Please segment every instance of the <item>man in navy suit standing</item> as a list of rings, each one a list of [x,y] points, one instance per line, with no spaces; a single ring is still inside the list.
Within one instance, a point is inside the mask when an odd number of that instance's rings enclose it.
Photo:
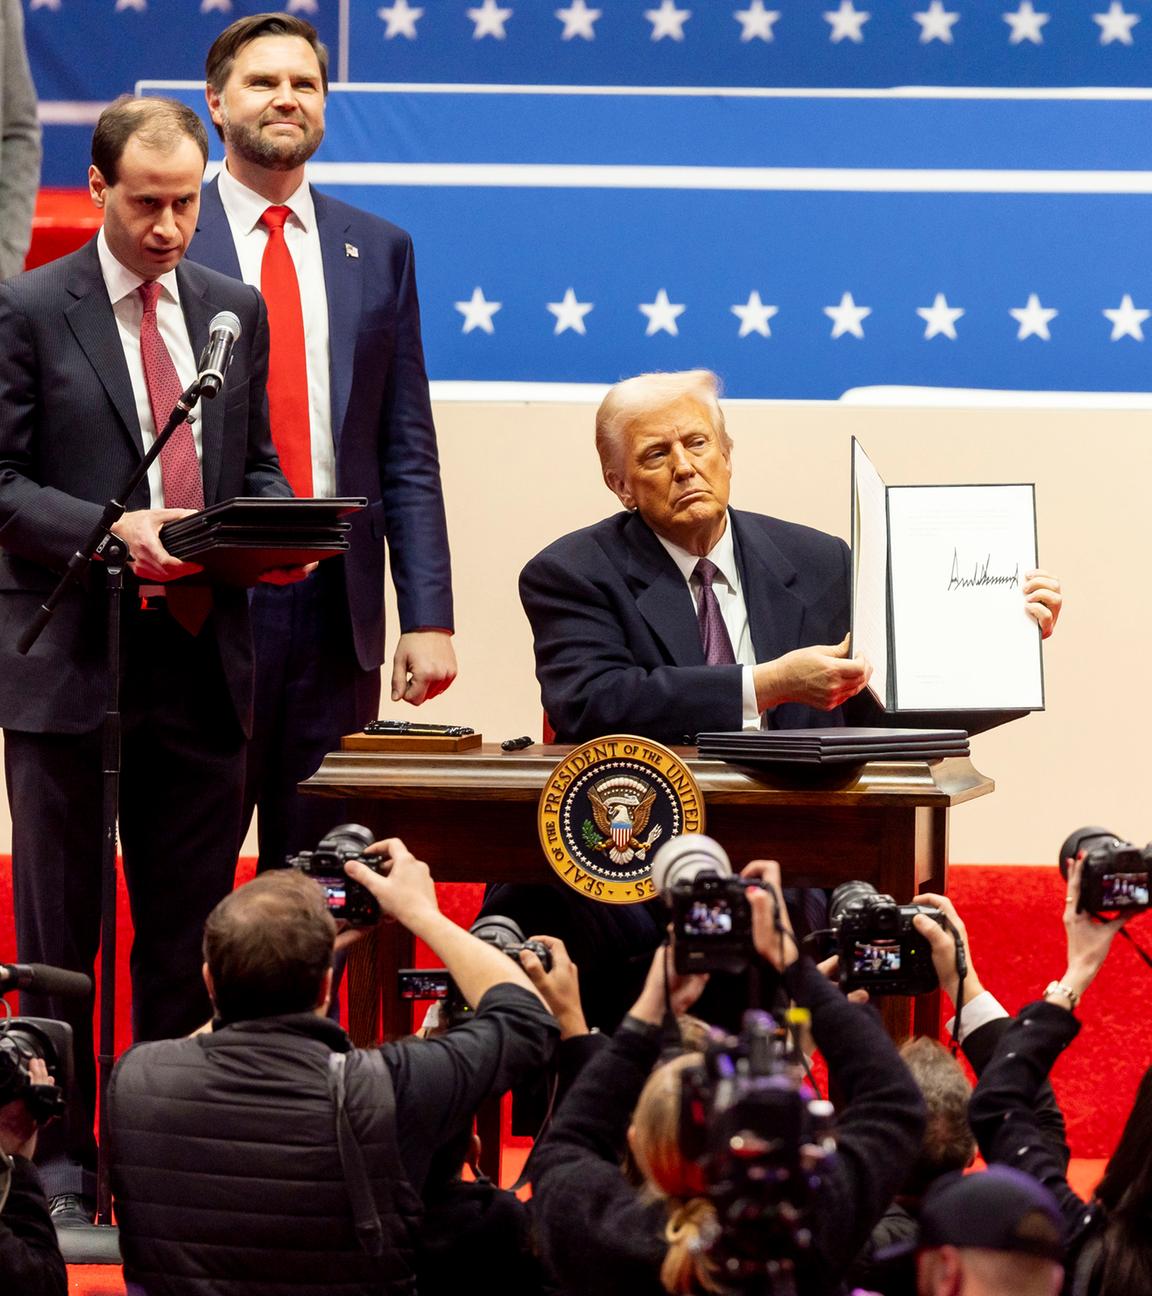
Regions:
[[[194,231],[209,141],[203,123],[189,107],[169,100],[124,98],[103,111],[93,136],[89,194],[104,216],[100,234],[77,252],[0,284],[0,720],[13,825],[14,905],[20,958],[91,973],[99,939],[101,900],[102,717],[106,707],[106,593],[99,565],[67,593],[29,654],[18,651],[18,639],[111,498],[119,494],[185,388],[193,382],[214,314],[231,310],[242,324],[224,390],[181,424],[113,527],[132,555],[122,618],[120,837],[135,929],[131,957],[134,1037],[153,1040],[188,1033],[211,1012],[200,975],[200,938],[206,915],[232,887],[241,817],[245,743],[252,706],[252,648],[245,591],[171,584],[200,570],[168,554],[159,536],[165,522],[236,496],[291,496],[270,441],[263,397],[268,361],[267,313],[255,290],[182,259]],[[67,1120],[45,1130],[39,1147],[56,1225],[82,1225],[90,1217],[95,1149],[92,1133],[95,1092],[91,1003],[46,995],[24,995],[24,1012],[71,1022],[75,1035],[76,1082]],[[279,582],[304,575],[295,569],[269,575]]]
[[[286,854],[311,845],[332,825],[332,805],[300,797],[295,788],[340,741],[378,714],[384,647],[384,574],[387,543],[402,632],[392,661],[391,698],[418,705],[449,687],[455,675],[449,553],[436,443],[422,350],[411,238],[390,223],[322,195],[305,181],[305,164],[323,141],[328,54],[310,23],[285,14],[261,14],[233,22],[215,41],[206,59],[207,103],[226,152],[226,165],[203,193],[194,256],[204,264],[259,287],[269,305],[271,344],[269,399],[271,430],[288,478],[298,496],[367,496],[369,507],[352,518],[351,551],[290,590],[258,590],[251,604],[257,655],[256,730],[248,757],[247,811],[259,807],[260,869],[282,866]]]

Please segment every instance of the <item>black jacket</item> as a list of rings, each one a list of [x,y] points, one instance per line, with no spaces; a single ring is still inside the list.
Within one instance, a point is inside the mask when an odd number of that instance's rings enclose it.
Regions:
[[[0,1291],[27,1296],[66,1296],[68,1285],[66,1267],[60,1252],[45,1196],[36,1171],[31,1162],[22,1157],[14,1157],[8,1197],[0,1214]]]
[[[377,1074],[334,1023],[309,1013],[220,1026],[210,1035],[136,1046],[117,1065],[110,1090],[113,1178],[126,1276],[151,1296],[230,1296],[312,1292],[345,1296],[409,1290],[421,1186],[438,1145],[458,1133],[487,1095],[504,1091],[519,1074],[542,1065],[551,1050],[556,1025],[534,994],[506,984],[488,991],[470,1022],[434,1040],[407,1040],[378,1050],[384,1064]],[[347,1107],[388,1243],[379,1259],[369,1255],[358,1245],[344,1167],[337,1148],[328,1066],[332,1053],[347,1053]]]
[[[661,1046],[659,1039],[624,1027],[582,1071],[535,1156],[534,1200],[541,1247],[567,1293],[597,1292],[598,1296],[655,1296],[663,1291],[658,1274],[666,1252],[664,1204],[641,1196],[624,1179],[618,1168],[632,1111]],[[816,1247],[823,1271],[804,1290],[804,1296],[833,1291],[913,1163],[924,1129],[924,1107],[918,1090],[873,1011],[854,1006],[805,959],[790,968],[785,979],[794,1000],[812,1011],[812,1032],[844,1097],[837,1128],[838,1155],[825,1176],[815,1217]]]
[[[1051,1067],[1080,1031],[1080,1023],[1073,1014],[1056,1005],[1039,1001],[1026,1005],[1003,1036],[994,1055],[981,1076],[970,1103],[969,1118],[981,1152],[987,1162],[1011,1165],[1043,1183],[1057,1198],[1064,1218],[1067,1253],[1068,1290],[1078,1278],[1085,1279],[1080,1259],[1099,1254],[1095,1243],[1106,1221],[1099,1202],[1086,1203],[1067,1182],[1068,1149],[1036,1115],[1036,1096],[1047,1084]]]

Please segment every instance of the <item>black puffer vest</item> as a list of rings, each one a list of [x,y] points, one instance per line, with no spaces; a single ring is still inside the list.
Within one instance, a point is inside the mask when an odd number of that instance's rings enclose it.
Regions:
[[[192,1039],[148,1043],[129,1050],[115,1067],[110,1094],[113,1182],[127,1280],[152,1296],[278,1296],[282,1293],[351,1296],[411,1293],[413,1244],[421,1212],[420,1199],[407,1180],[396,1146],[396,1104],[390,1075],[379,1054],[352,1050],[345,1034],[332,1023],[309,1013],[238,1023]],[[366,1174],[357,1195],[355,1167],[349,1170],[348,1137],[340,1157],[332,1055],[344,1055],[345,1113]],[[364,1226],[366,1213],[381,1228],[374,1243]]]

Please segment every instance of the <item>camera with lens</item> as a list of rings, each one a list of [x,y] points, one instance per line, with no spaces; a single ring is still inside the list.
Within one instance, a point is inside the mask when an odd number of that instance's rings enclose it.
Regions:
[[[816,1097],[803,1074],[799,1044],[765,1012],[747,1012],[739,1038],[715,1033],[700,1065],[684,1069],[681,1080],[680,1145],[683,1155],[701,1167],[708,1197],[716,1209],[719,1231],[709,1248],[728,1284],[753,1283],[755,1291],[773,1290],[763,1279],[785,1279],[812,1248],[811,1220],[821,1175],[834,1152],[832,1104]],[[792,1009],[789,1022],[796,1028],[809,1021],[806,1009]]]
[[[840,885],[833,891],[829,906],[829,917],[839,958],[839,981],[845,991],[863,988],[871,994],[914,995],[930,992],[938,988],[939,982],[932,960],[931,947],[915,928],[912,921],[919,913],[927,916],[946,930],[953,931],[952,925],[944,913],[937,908],[912,904],[898,905],[891,896],[878,893],[874,886],[864,881],[850,881]]]
[[[380,920],[379,904],[368,890],[345,873],[344,864],[354,860],[379,873],[387,873],[387,856],[364,854],[375,840],[370,830],[361,825],[350,823],[336,826],[318,844],[315,850],[288,857],[286,863],[316,881],[324,891],[328,910],[334,919],[357,928],[373,926]]]
[[[66,1023],[50,1019],[12,1017],[0,1022],[0,1106],[21,1099],[36,1125],[42,1125],[63,1113],[73,1074],[72,1028]],[[33,1083],[29,1063],[38,1058],[43,1060],[54,1081],[50,1084]]]
[[[398,993],[401,998],[412,1001],[433,1001],[441,1003],[441,1024],[447,1026],[456,1025],[471,1013],[471,1009],[460,993],[453,978],[445,969],[414,968],[401,970],[398,975]],[[523,950],[534,953],[547,973],[552,969],[551,950],[541,942],[526,939],[522,930],[513,919],[498,915],[491,915],[477,919],[470,929],[471,934],[501,950],[519,964],[519,955]]]
[[[747,969],[752,953],[752,917],[747,895],[749,888],[763,885],[757,880],[737,877],[721,844],[706,835],[685,833],[671,839],[658,849],[652,864],[652,881],[671,911],[672,943],[675,970],[681,974],[712,972],[740,973]]]
[[[1099,827],[1085,827],[1071,834],[1061,848],[1059,862],[1062,874],[1067,879],[1067,861],[1084,851],[1078,910],[1090,913],[1135,911],[1148,908],[1152,899],[1152,843],[1142,848],[1121,839],[1109,830]]]

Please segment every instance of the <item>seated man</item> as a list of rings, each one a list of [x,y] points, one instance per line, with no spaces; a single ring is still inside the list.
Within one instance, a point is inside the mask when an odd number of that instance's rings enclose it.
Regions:
[[[528,563],[520,577],[520,597],[533,629],[537,672],[546,713],[560,742],[580,742],[609,733],[630,733],[672,744],[693,744],[699,731],[884,723],[883,713],[864,689],[872,670],[866,660],[847,656],[851,592],[850,553],[844,541],[806,526],[728,508],[732,445],[717,398],[718,378],[707,370],[641,375],[613,386],[596,412],[596,442],[605,482],[626,510],[556,541]],[[560,935],[588,977],[581,987],[591,1022],[613,1027],[639,989],[649,953],[659,939],[665,918],[647,906],[605,906],[556,889],[501,884],[487,896],[483,913],[512,916],[524,930]],[[1024,606],[1047,637],[1062,606],[1058,580],[1036,571],[1023,583]],[[822,925],[817,902],[793,915],[801,934]],[[973,729],[977,718],[919,714],[922,725],[948,722]],[[980,712],[980,728],[997,721]]]
[[[673,744],[692,744],[698,732],[756,727],[788,728],[881,722],[879,709],[864,695],[856,707],[844,706],[863,691],[871,671],[866,660],[847,656],[851,587],[849,550],[842,540],[805,526],[728,508],[732,445],[718,401],[716,374],[696,369],[685,373],[641,375],[614,385],[596,413],[596,443],[605,482],[627,510],[556,541],[528,563],[520,578],[521,599],[533,629],[536,665],[545,710],[561,742],[578,742],[621,730]],[[1034,571],[1023,584],[1024,607],[1048,637],[1062,605],[1058,580]]]
[[[436,1149],[465,1129],[480,1102],[545,1064],[556,1040],[556,1024],[521,968],[502,951],[468,934],[439,912],[429,870],[395,838],[370,848],[389,857],[387,877],[353,861],[346,872],[371,890],[384,912],[431,946],[476,1012],[469,1022],[435,1039],[403,1041],[374,1050],[353,1050],[345,1033],[326,1017],[335,929],[319,885],[293,870],[268,872],[221,901],[206,924],[204,976],[216,1013],[211,1030],[189,1038],[138,1045],[120,1058],[109,1089],[113,1183],[128,1287],[155,1296],[205,1296],[268,1291],[396,1293],[413,1291],[413,1258],[424,1183]]]

